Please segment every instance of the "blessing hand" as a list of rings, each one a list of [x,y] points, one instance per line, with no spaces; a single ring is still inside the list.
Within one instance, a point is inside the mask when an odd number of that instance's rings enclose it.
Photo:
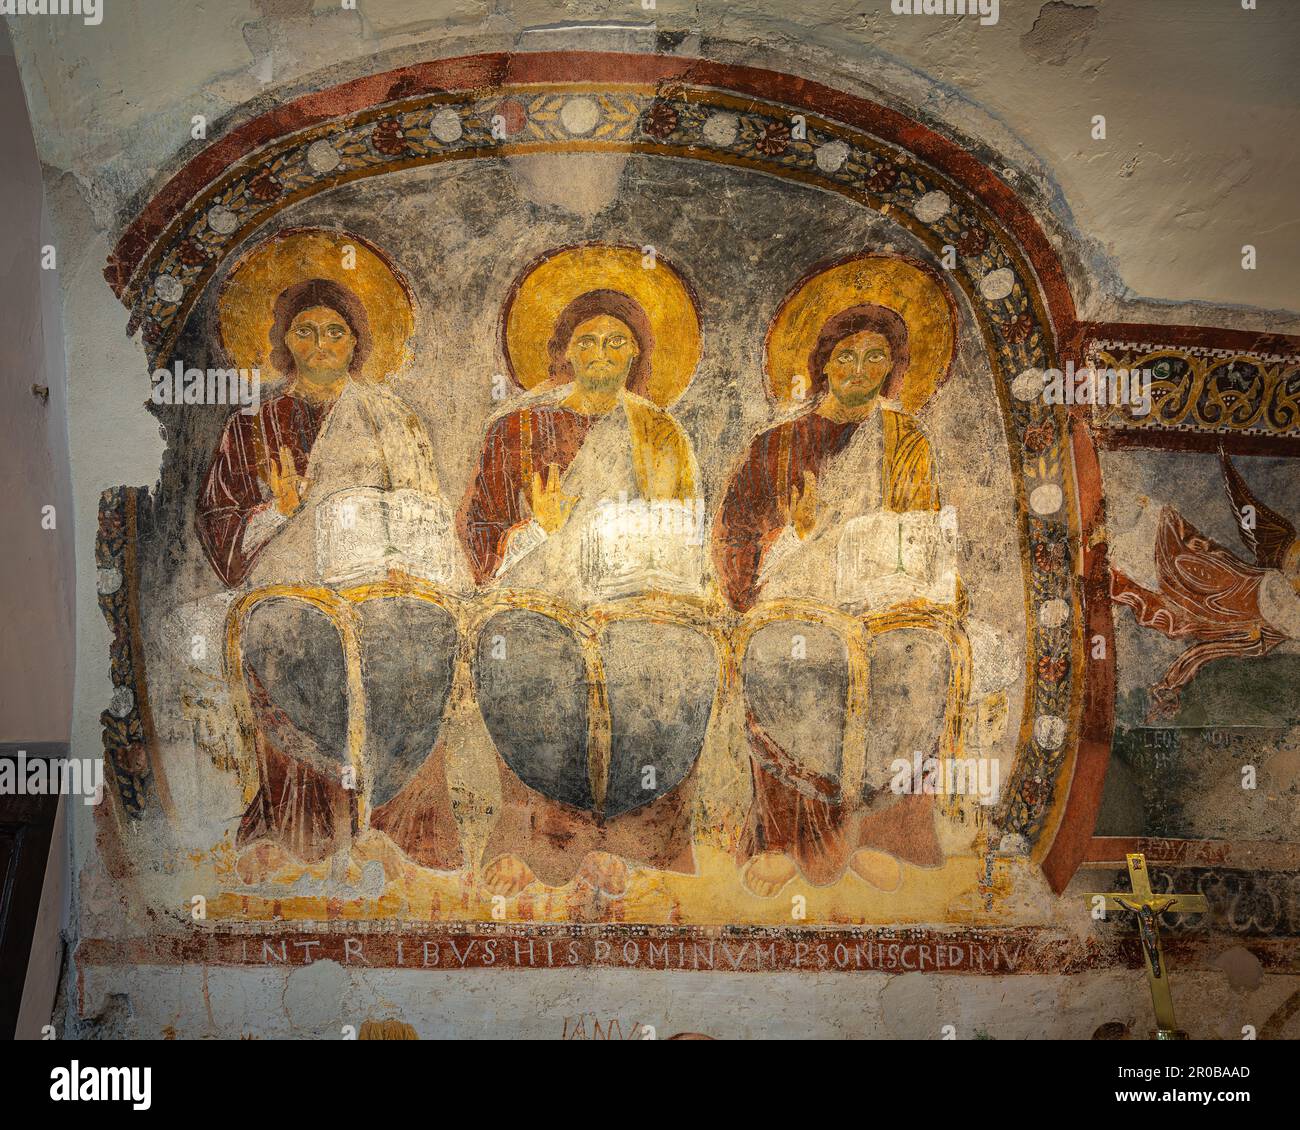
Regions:
[[[564,494],[561,488],[558,464],[549,464],[545,483],[540,473],[533,473],[530,507],[533,516],[548,534],[558,531],[568,519],[579,497]]]
[[[281,513],[287,516],[293,514],[302,504],[309,486],[309,481],[297,474],[296,463],[293,453],[287,446],[283,445],[279,448],[278,459],[269,461],[269,485],[276,504]]]
[[[788,509],[787,520],[801,540],[806,539],[813,531],[817,523],[818,507],[816,477],[813,472],[805,470],[803,474],[803,489],[801,493],[797,486],[792,486]]]

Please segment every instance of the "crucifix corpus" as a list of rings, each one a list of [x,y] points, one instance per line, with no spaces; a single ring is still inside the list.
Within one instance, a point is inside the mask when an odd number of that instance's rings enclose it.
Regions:
[[[1186,1033],[1177,1028],[1168,974],[1159,933],[1159,917],[1165,913],[1206,913],[1209,905],[1203,896],[1191,894],[1154,894],[1151,888],[1144,854],[1137,853],[1126,856],[1132,891],[1099,893],[1089,896],[1091,900],[1102,899],[1106,908],[1117,908],[1132,912],[1137,916],[1138,928],[1157,1025],[1155,1038],[1161,1040],[1186,1039]]]

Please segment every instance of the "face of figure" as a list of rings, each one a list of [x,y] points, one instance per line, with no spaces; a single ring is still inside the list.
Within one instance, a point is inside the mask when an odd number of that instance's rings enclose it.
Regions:
[[[831,394],[846,408],[859,408],[869,404],[877,397],[892,367],[893,360],[888,340],[883,335],[870,331],[863,331],[843,339],[835,345],[824,368]]]
[[[599,315],[579,324],[574,330],[566,355],[577,383],[587,392],[608,394],[623,386],[632,367],[639,355],[636,339],[627,325],[619,319],[609,315]]]
[[[344,318],[336,311],[328,307],[320,306],[302,310],[291,322],[286,335],[286,344],[294,360],[298,378],[314,384],[331,384],[346,376],[357,342],[355,335]]]

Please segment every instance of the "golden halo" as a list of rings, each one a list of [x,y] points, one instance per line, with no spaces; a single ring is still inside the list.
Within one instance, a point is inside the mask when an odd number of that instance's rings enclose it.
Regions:
[[[645,266],[640,248],[599,244],[588,244],[549,252],[522,272],[507,300],[503,316],[503,347],[512,377],[521,388],[530,389],[549,378],[550,362],[548,346],[559,316],[571,301],[592,290],[603,289],[618,291],[637,301],[647,313],[654,339],[649,376],[645,390],[647,398],[664,407],[676,400],[689,384],[701,356],[700,329],[695,301],[686,282],[666,260],[656,255],[653,267]]]
[[[354,233],[316,229],[291,229],[275,234],[241,256],[228,275],[218,299],[218,316],[221,345],[233,365],[273,373],[271,333],[275,300],[286,288],[308,279],[321,278],[338,283],[354,293],[367,311],[372,347],[358,376],[381,382],[407,363],[414,326],[413,304],[406,283],[378,249]]]
[[[929,270],[909,260],[887,255],[871,255],[851,259],[817,271],[800,282],[782,303],[769,329],[765,347],[765,369],[771,396],[779,403],[793,402],[799,389],[809,388],[808,359],[823,326],[832,317],[853,306],[870,303],[888,308],[899,314],[907,325],[910,361],[899,397],[904,410],[913,414],[925,404],[947,376],[954,355],[956,311],[950,293]]]

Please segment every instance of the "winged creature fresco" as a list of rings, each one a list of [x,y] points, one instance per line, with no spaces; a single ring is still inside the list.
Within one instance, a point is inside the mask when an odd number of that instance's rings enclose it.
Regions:
[[[1220,460],[1239,535],[1254,562],[1243,561],[1235,552],[1204,536],[1174,508],[1166,505],[1160,512],[1154,547],[1156,589],[1145,587],[1120,569],[1112,566],[1111,595],[1116,602],[1132,609],[1137,622],[1172,639],[1193,641],[1150,689],[1153,715],[1170,715],[1178,709],[1182,691],[1204,666],[1213,660],[1231,657],[1247,658],[1266,655],[1288,640],[1300,640],[1300,544],[1294,523],[1257,499],[1227,454],[1220,450]]]

